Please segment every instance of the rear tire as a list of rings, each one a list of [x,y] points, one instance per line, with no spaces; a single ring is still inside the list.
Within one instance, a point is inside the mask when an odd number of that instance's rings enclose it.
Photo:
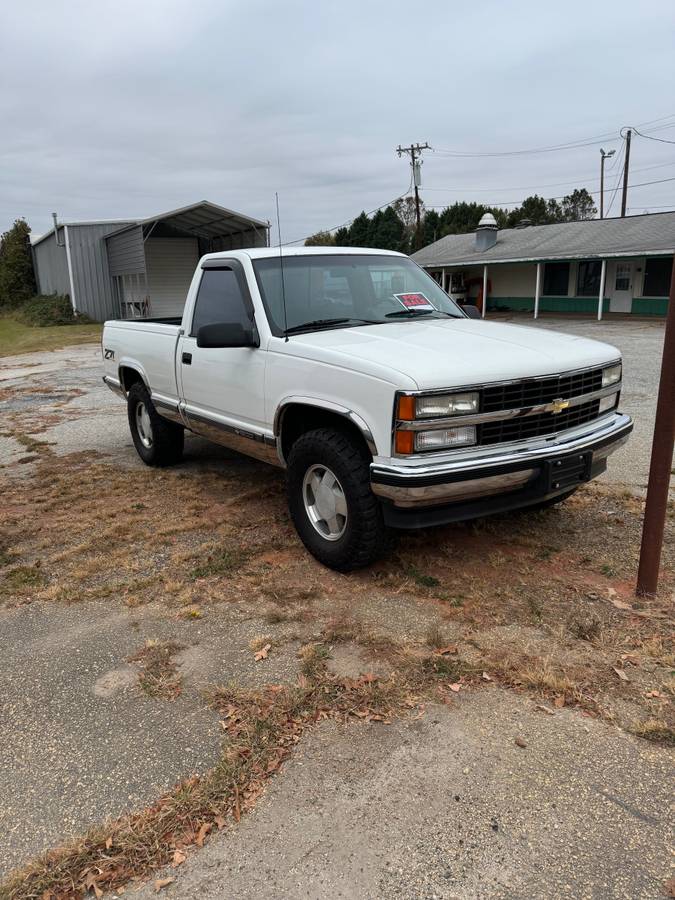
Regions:
[[[131,386],[128,395],[128,417],[131,434],[136,450],[145,464],[150,466],[163,467],[177,463],[182,459],[184,443],[184,430],[182,426],[163,418],[157,413],[148,391],[143,383],[137,382]]]
[[[369,456],[358,440],[338,430],[323,428],[304,433],[293,445],[288,459],[287,486],[290,515],[297,531],[306,548],[319,562],[337,571],[346,572],[368,565],[384,555],[391,545],[390,531],[385,527],[380,505],[370,488]]]

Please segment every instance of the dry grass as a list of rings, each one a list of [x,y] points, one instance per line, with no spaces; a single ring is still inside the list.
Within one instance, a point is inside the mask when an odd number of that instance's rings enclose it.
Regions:
[[[113,888],[170,860],[175,849],[195,842],[202,828],[242,814],[255,800],[265,779],[279,768],[303,730],[322,717],[380,719],[405,712],[417,698],[437,697],[450,686],[481,684],[483,671],[497,684],[616,720],[643,738],[667,742],[673,738],[672,701],[645,699],[651,689],[671,696],[675,653],[670,632],[670,593],[675,585],[672,542],[665,547],[663,597],[639,602],[631,595],[642,509],[639,501],[603,487],[590,487],[559,510],[537,516],[516,516],[407,536],[397,556],[370,569],[344,577],[320,567],[303,551],[288,522],[280,479],[271,471],[250,467],[178,471],[120,470],[84,455],[57,460],[47,447],[40,450],[37,477],[4,484],[4,520],[0,537],[0,601],[11,606],[38,600],[69,603],[103,598],[131,609],[147,603],[189,631],[189,619],[222,615],[255,622],[256,647],[289,641],[287,623],[295,622],[300,643],[298,683],[251,692],[221,689],[210,698],[223,714],[230,742],[221,762],[206,778],[185,782],[148,810],[92,831],[78,842],[37,862],[12,882],[12,900],[40,897],[45,890],[77,897],[88,879],[103,889]],[[174,658],[179,645],[156,644],[139,650],[140,684],[150,695],[171,698],[180,688]],[[386,659],[394,674],[389,678],[336,679],[325,672],[332,647],[349,642]],[[612,670],[629,658],[631,680],[626,684]],[[627,610],[613,605],[613,598],[629,605]]]
[[[640,737],[658,744],[675,747],[675,728],[662,719],[651,717],[647,719],[633,724],[629,730],[634,734]]]
[[[79,840],[39,857],[0,886],[1,896],[7,900],[31,900],[42,897],[83,898],[89,890],[97,892],[121,888],[132,879],[149,875],[155,869],[170,862],[176,852],[204,842],[210,831],[223,827],[228,819],[236,821],[253,806],[265,783],[288,757],[304,730],[322,719],[388,721],[392,714],[414,706],[415,700],[406,687],[393,679],[382,681],[370,675],[356,680],[331,678],[319,665],[312,678],[302,675],[295,686],[275,686],[262,691],[246,691],[231,687],[211,691],[210,702],[221,714],[230,739],[218,764],[204,778],[194,777],[182,782],[151,808],[90,830]]]
[[[183,649],[181,645],[173,641],[167,641],[149,640],[139,651],[128,657],[127,661],[136,663],[140,666],[139,683],[142,690],[150,697],[167,700],[174,700],[181,692],[181,680],[173,657]]]

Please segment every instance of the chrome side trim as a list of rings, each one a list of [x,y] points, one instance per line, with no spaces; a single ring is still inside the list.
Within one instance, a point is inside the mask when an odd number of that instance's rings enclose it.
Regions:
[[[397,430],[404,430],[417,431],[438,429],[463,425],[472,425],[495,421],[504,421],[519,417],[526,417],[553,411],[553,402],[514,409],[500,410],[472,415],[462,415],[449,417],[417,419],[412,421],[398,420],[396,424]],[[619,382],[606,388],[597,391],[579,395],[565,400],[566,408],[574,407],[617,393],[621,390],[622,384]]]
[[[111,376],[105,375],[102,378],[103,381],[111,391],[126,400],[126,395],[119,380]]]
[[[277,440],[261,433],[253,432],[223,423],[202,414],[197,414],[185,408],[184,414],[192,431],[233,450],[276,466],[282,465],[277,452]]]
[[[363,435],[371,455],[377,456],[377,449],[374,437],[370,428],[364,419],[351,409],[332,402],[310,397],[295,396],[284,399],[276,411],[273,426],[273,432],[278,443],[281,454],[281,444],[279,440],[283,426],[284,414],[289,406],[294,405],[313,407],[336,413],[352,422]],[[281,463],[285,465],[283,458]]]
[[[185,423],[180,413],[178,401],[158,395],[152,395],[152,400],[155,407],[159,414],[163,417],[182,425],[186,424]]]

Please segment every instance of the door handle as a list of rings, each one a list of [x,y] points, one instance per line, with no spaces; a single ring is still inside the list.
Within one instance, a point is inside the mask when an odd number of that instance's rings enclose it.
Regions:
[[[182,363],[186,365],[191,365],[192,361],[192,354],[188,352],[183,352],[182,355],[181,360],[182,358]]]

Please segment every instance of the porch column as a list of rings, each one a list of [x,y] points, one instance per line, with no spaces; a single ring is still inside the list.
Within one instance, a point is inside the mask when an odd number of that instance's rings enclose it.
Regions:
[[[441,285],[443,290],[447,292],[447,273],[445,269],[441,269]]]
[[[487,309],[488,271],[488,267],[486,263],[483,269],[483,282],[482,305],[482,317],[485,318]]]
[[[540,292],[541,284],[541,263],[537,263],[536,272],[536,284],[535,288],[534,309],[534,319],[538,319],[539,309]]]
[[[603,303],[603,299],[605,290],[606,272],[606,260],[603,258],[601,266],[601,273],[599,294],[598,303],[598,310],[597,317],[598,321],[602,321]]]

